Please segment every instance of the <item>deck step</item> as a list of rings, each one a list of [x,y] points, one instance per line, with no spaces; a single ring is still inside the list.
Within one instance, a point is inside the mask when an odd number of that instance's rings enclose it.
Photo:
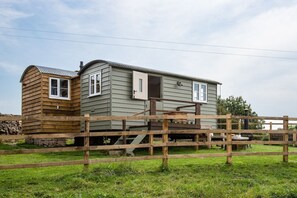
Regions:
[[[137,135],[134,139],[130,144],[140,144],[145,137],[147,135]],[[135,148],[128,148],[127,150],[126,148],[126,153],[130,155],[134,156],[133,150],[134,152]]]
[[[139,135],[135,136],[131,136],[127,137],[126,138],[127,141],[131,141],[130,144],[140,144],[145,137],[147,135]],[[126,154],[133,156],[134,156],[133,150],[134,152],[135,148],[127,148],[126,150]],[[123,136],[122,136],[116,141],[115,145],[118,145],[123,143]]]

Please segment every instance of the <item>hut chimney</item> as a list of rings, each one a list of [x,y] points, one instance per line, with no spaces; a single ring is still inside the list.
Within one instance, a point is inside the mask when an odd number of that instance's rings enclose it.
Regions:
[[[80,61],[80,67],[79,65],[80,69],[80,70],[84,67],[83,62],[84,61]]]

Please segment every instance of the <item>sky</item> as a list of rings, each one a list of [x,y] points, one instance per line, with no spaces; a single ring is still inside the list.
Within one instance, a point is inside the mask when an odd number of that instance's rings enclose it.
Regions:
[[[78,70],[80,60],[86,63],[95,59],[107,60],[181,74],[216,80],[222,83],[220,92],[223,98],[230,96],[242,96],[260,116],[281,116],[285,115],[297,117],[297,1],[285,0],[218,0],[214,1],[192,0],[99,0],[83,0],[79,1],[65,0],[0,0],[0,113],[21,114],[21,85],[19,81],[23,71],[28,65],[39,65],[71,70]]]

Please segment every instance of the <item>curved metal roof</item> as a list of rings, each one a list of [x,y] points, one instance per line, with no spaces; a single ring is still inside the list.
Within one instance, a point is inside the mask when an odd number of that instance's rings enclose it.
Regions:
[[[136,66],[126,64],[118,63],[110,61],[102,60],[93,60],[84,65],[84,66],[78,73],[78,75],[81,75],[86,69],[94,64],[99,63],[104,63],[109,64],[109,65],[114,67],[121,68],[125,69],[132,70],[140,71],[150,73],[159,74],[177,77],[182,78],[190,79],[192,80],[206,82],[215,84],[219,84],[221,85],[222,83],[217,81],[196,77],[184,75],[162,71],[158,70],[152,69]]]
[[[74,77],[78,75],[77,72],[70,71],[61,69],[54,68],[42,66],[32,65],[31,65],[27,67],[24,71],[20,79],[20,82],[22,82],[25,75],[27,71],[33,67],[36,67],[39,71],[40,73],[51,74],[62,76]]]

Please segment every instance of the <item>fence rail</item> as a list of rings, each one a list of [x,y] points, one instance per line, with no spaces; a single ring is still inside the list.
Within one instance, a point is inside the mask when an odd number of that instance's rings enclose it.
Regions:
[[[226,157],[226,163],[232,164],[232,156],[252,156],[275,155],[283,155],[283,162],[288,162],[288,155],[297,155],[297,152],[288,152],[288,145],[297,145],[296,138],[291,141],[288,138],[289,134],[297,135],[297,131],[288,130],[289,120],[297,120],[297,118],[290,118],[286,116],[282,117],[262,117],[233,116],[229,115],[158,115],[136,116],[91,116],[87,115],[83,116],[57,116],[53,117],[45,116],[31,116],[27,117],[21,116],[1,116],[0,121],[23,120],[43,120],[76,121],[84,121],[85,131],[81,133],[48,134],[18,135],[4,135],[0,136],[0,140],[38,139],[53,138],[70,138],[79,137],[84,138],[84,146],[78,146],[51,148],[29,149],[0,150],[0,155],[25,154],[60,152],[67,152],[82,151],[84,154],[82,160],[76,160],[60,162],[50,162],[30,164],[16,164],[0,165],[0,169],[7,169],[28,168],[53,166],[76,165],[83,164],[86,170],[90,164],[108,162],[130,161],[143,160],[162,159],[162,163],[163,167],[168,167],[168,159],[196,158],[219,157]],[[138,131],[114,131],[90,132],[90,122],[109,120],[123,120],[123,126],[126,120],[149,120],[156,119],[162,120],[162,130]],[[176,130],[169,130],[169,119],[226,119],[226,129]],[[262,119],[264,118],[283,120],[283,129],[279,130],[250,130],[232,129],[232,119]],[[142,144],[97,145],[96,146],[90,145],[90,138],[104,136],[121,136],[125,137],[130,135],[145,135],[149,136],[149,142]],[[145,156],[106,158],[90,159],[90,151],[103,150],[111,150],[128,149],[131,148],[145,148],[149,149],[149,155]],[[184,154],[169,154],[169,147],[178,147],[193,146],[197,148],[200,146],[210,146],[213,145],[220,145],[225,146],[227,152],[223,153]],[[283,152],[233,152],[232,145],[246,145],[248,144],[260,144],[283,145]],[[260,140],[244,141],[237,141],[232,139],[232,134],[242,134],[240,133],[259,134],[279,134],[283,135],[283,141],[264,141]],[[173,134],[190,134],[195,136],[195,141],[191,142],[171,142],[168,137]],[[199,134],[210,134],[213,133],[224,134],[225,141],[199,141]],[[162,155],[154,155],[154,148],[162,148]],[[154,142],[154,136],[162,136],[162,142]]]

